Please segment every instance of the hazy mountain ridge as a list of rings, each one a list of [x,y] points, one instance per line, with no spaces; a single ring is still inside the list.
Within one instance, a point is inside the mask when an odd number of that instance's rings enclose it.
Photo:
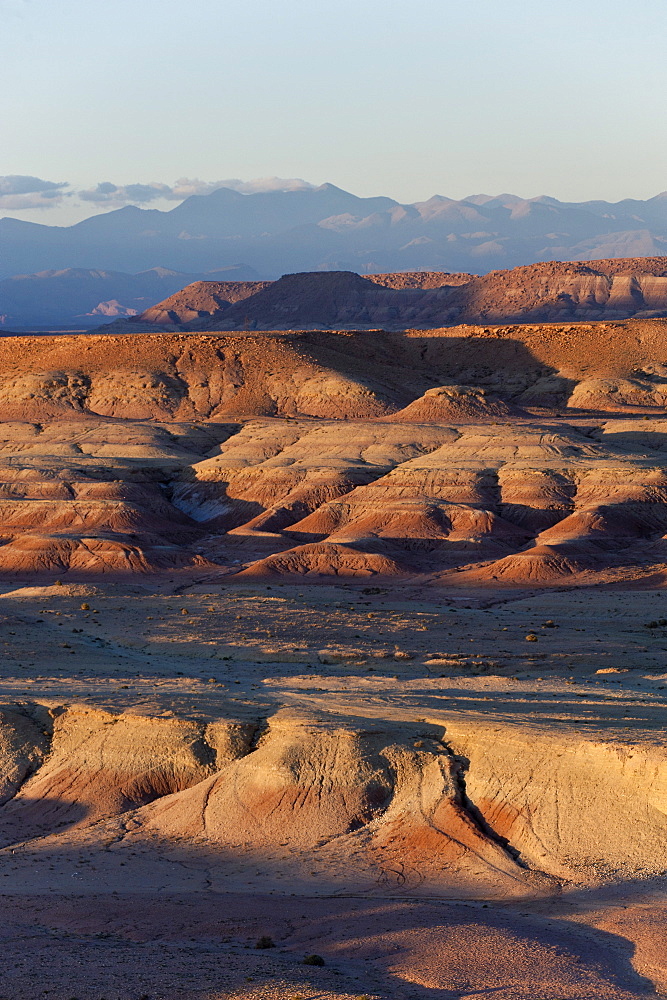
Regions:
[[[344,269],[364,273],[420,270],[480,273],[542,261],[658,256],[667,248],[667,197],[664,193],[645,201],[627,199],[615,204],[599,201],[569,203],[545,196],[527,200],[508,194],[496,196],[476,195],[457,201],[440,195],[406,206],[386,197],[360,198],[327,183],[318,188],[245,194],[225,188],[188,198],[170,212],[130,207],[91,217],[71,227],[53,227],[7,218],[0,220],[0,277],[51,269],[79,268],[137,272],[158,266],[194,275],[243,262],[265,279],[296,271]]]
[[[0,281],[0,331],[25,328],[36,329],[44,327],[82,329],[95,327],[111,319],[128,317],[141,313],[149,307],[201,278],[209,280],[227,275],[236,279],[233,284],[243,284],[244,280],[256,277],[252,269],[245,267],[231,267],[224,271],[203,275],[173,271],[165,268],[155,267],[137,274],[99,269],[70,268],[44,271],[34,274],[20,274]]]

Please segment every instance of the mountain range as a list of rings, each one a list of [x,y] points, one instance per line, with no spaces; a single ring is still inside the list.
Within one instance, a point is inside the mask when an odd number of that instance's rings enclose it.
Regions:
[[[437,271],[483,273],[542,261],[661,256],[667,248],[667,192],[647,200],[564,202],[545,196],[527,200],[510,194],[495,196],[477,195],[458,200],[440,196],[412,204],[402,204],[387,197],[360,198],[328,183],[316,188],[243,194],[228,188],[190,197],[170,211],[129,207],[93,216],[70,227],[47,226],[9,218],[0,219],[0,279],[30,276],[35,294],[42,280],[53,281],[59,272],[75,270],[117,272],[133,277],[156,268],[182,273],[181,287],[195,278],[240,266],[239,280],[273,279],[290,272],[344,269],[362,274],[403,271]],[[143,301],[131,305],[132,294],[105,288],[97,303],[86,300],[80,314],[93,313],[102,302],[101,318],[141,310],[171,293],[166,282],[157,296],[142,290],[133,297]],[[7,297],[17,286],[0,285],[0,310],[14,326],[36,324],[36,319],[7,306]],[[50,292],[54,309],[39,314],[41,324],[71,323],[75,312],[57,305],[58,294]]]

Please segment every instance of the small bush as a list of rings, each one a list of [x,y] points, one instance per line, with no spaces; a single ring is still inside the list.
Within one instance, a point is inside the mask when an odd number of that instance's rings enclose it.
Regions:
[[[306,965],[315,966],[324,966],[325,962],[323,958],[316,954],[312,954],[305,957],[302,964]]]
[[[258,938],[255,944],[255,949],[263,949],[274,948],[275,944],[272,938],[267,935],[263,935]]]

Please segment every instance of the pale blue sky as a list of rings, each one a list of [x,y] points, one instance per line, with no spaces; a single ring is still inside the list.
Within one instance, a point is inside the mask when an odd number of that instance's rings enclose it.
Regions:
[[[667,130],[664,107],[667,90],[667,3],[659,0],[457,0],[145,0],[0,0],[0,176],[26,175],[69,184],[69,191],[94,188],[98,183],[171,185],[182,176],[212,182],[227,178],[300,177],[315,183],[329,181],[361,195],[385,194],[402,201],[422,200],[436,193],[452,196],[509,191],[529,198],[545,193],[565,200],[645,198],[667,188]],[[113,205],[69,197],[41,198],[56,207],[21,211],[8,208],[32,204],[26,193],[20,202],[6,183],[0,213],[59,225]],[[157,199],[152,206],[168,208],[175,202]]]

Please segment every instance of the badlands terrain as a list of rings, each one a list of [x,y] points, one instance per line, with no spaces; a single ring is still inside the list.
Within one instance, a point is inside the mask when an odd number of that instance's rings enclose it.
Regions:
[[[667,994],[667,756],[664,739],[667,710],[667,320],[641,318],[395,330],[205,330],[0,339],[0,610],[4,656],[0,684],[0,863],[4,958],[0,996],[9,1000],[228,1000],[376,1000],[526,1000],[536,998],[626,1000]]]

